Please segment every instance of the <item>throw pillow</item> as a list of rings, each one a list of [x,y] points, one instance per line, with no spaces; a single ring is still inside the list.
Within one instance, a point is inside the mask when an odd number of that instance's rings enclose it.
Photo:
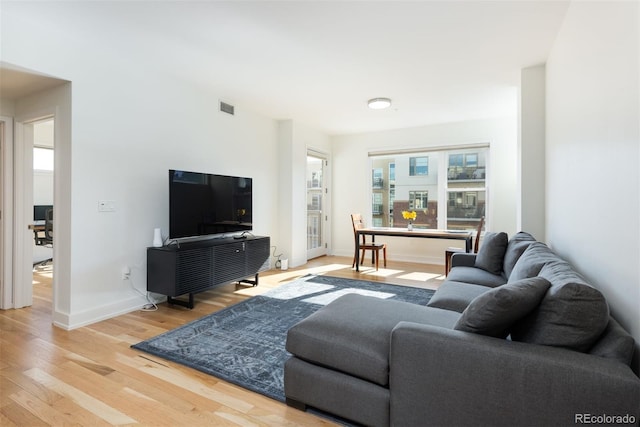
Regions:
[[[537,307],[551,285],[545,278],[535,277],[495,288],[475,298],[464,311],[453,329],[501,338],[506,338],[512,325],[520,319],[524,317]]]
[[[499,275],[502,273],[503,265],[503,261],[508,242],[508,236],[505,232],[493,233],[490,232],[485,235],[476,257],[475,263],[475,267],[480,268],[489,272]]]

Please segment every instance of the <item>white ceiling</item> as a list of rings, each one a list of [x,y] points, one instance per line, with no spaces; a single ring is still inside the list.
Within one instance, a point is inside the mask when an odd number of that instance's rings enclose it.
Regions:
[[[293,119],[333,134],[342,134],[408,127],[453,121],[515,115],[520,69],[545,62],[568,6],[567,1],[280,1],[187,1],[172,1],[71,3],[61,19],[67,19],[83,40],[93,38],[92,49],[118,49],[124,59],[154,61],[160,69],[210,89],[223,100],[236,106],[236,110],[249,109],[276,119]],[[393,108],[383,111],[368,110],[366,100],[375,97],[390,97],[393,101]]]

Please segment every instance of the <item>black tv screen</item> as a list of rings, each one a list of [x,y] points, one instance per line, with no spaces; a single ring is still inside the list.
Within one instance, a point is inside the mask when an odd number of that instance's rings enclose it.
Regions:
[[[169,238],[174,239],[180,238],[234,233],[252,230],[252,178],[230,176],[175,170],[169,170],[169,188],[170,210]]]

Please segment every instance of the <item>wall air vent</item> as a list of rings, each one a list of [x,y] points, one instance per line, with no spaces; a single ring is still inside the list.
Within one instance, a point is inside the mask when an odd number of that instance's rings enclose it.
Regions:
[[[235,115],[234,114],[235,107],[233,105],[220,101],[220,111],[231,115]]]

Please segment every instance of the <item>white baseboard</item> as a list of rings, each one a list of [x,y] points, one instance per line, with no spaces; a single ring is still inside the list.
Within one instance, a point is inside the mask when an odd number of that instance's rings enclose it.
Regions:
[[[133,296],[124,300],[78,312],[71,314],[54,311],[53,318],[54,325],[66,330],[72,330],[108,319],[140,309],[146,302],[139,296]]]

